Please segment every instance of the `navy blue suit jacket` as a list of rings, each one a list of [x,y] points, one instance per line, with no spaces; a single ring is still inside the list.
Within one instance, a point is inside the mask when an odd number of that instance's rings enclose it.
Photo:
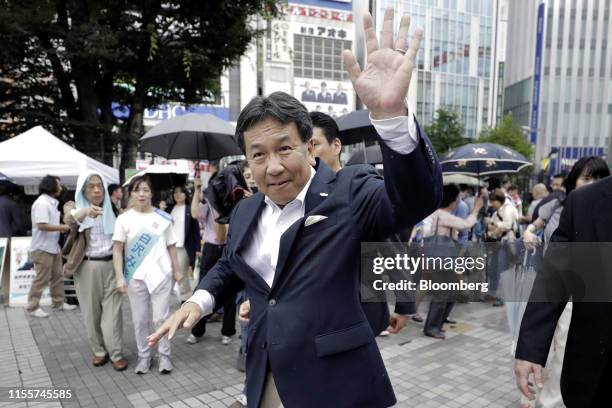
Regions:
[[[277,267],[271,288],[245,261],[242,254],[247,246],[265,204],[263,195],[259,193],[239,203],[234,211],[223,256],[197,287],[212,293],[217,307],[245,287],[251,305],[249,333],[247,344],[247,396],[250,406],[259,406],[267,373],[270,369],[284,407],[387,407],[397,402],[374,336],[360,305],[360,242],[381,242],[387,237],[420,221],[437,208],[441,199],[442,185],[441,170],[433,149],[425,134],[419,129],[420,143],[412,153],[405,155],[397,153],[382,143],[385,180],[369,165],[347,166],[336,174],[320,160],[305,199],[305,216],[291,225],[281,237]],[[325,215],[327,219],[305,227],[304,222],[309,215]]]

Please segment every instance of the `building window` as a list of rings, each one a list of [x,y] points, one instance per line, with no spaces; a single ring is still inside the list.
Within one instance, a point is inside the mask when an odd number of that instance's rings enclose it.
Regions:
[[[345,49],[352,49],[352,41],[294,34],[294,76],[316,79],[325,79],[339,81],[344,81],[349,80],[348,75],[344,68],[344,64],[341,53]]]

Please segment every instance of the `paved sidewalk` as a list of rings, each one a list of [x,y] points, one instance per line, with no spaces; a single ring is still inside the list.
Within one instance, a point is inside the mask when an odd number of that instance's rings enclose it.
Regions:
[[[159,374],[155,363],[150,374],[140,376],[132,373],[137,356],[127,300],[124,304],[124,338],[126,354],[131,366],[121,374],[113,370],[110,363],[103,367],[93,367],[84,328],[79,310],[68,312],[54,312],[46,319],[30,318],[22,309],[0,308],[0,386],[40,386],[69,387],[75,389],[76,399],[59,403],[23,403],[19,405],[5,403],[0,406],[37,407],[171,407],[175,408],[239,406],[235,398],[241,391],[245,375],[236,370],[236,357],[239,344],[238,338],[226,347],[220,343],[220,323],[210,323],[205,339],[194,346],[185,343],[187,332],[181,331],[173,343],[173,361],[175,369],[169,376]],[[398,335],[377,339],[398,399],[397,407],[517,407],[519,398],[514,383],[509,338],[503,308],[492,308],[490,304],[458,304],[452,316],[460,322],[447,332],[447,341],[436,340],[422,336],[422,326],[413,322]]]

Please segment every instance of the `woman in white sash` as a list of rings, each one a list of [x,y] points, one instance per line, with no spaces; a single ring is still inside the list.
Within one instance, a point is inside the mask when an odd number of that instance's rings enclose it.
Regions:
[[[168,214],[153,207],[151,203],[153,194],[150,180],[145,176],[133,178],[128,187],[128,191],[131,209],[120,215],[116,220],[113,238],[113,262],[117,279],[117,288],[123,293],[127,293],[129,297],[139,358],[135,371],[138,374],[144,374],[149,371],[151,363],[151,352],[147,343],[147,337],[151,332],[150,306],[152,311],[153,330],[163,323],[169,314],[169,307],[173,284],[180,278],[177,266],[176,238],[171,227],[173,218]],[[159,364],[159,373],[169,373],[172,369],[170,358],[170,342],[166,337],[158,344]]]

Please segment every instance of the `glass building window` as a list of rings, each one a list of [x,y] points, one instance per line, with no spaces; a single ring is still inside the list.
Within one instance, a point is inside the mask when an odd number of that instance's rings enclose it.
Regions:
[[[341,54],[342,50],[352,48],[352,43],[351,41],[294,34],[294,76],[318,79],[329,79],[339,81],[345,81],[349,79],[344,67],[344,63]]]

